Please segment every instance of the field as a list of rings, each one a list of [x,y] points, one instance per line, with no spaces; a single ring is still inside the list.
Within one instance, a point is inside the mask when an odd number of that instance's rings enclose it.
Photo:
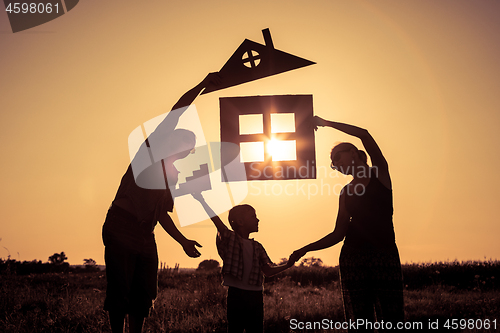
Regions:
[[[408,264],[403,266],[405,286],[405,311],[407,324],[423,323],[419,332],[429,331],[429,323],[437,323],[439,330],[432,331],[491,332],[500,332],[500,287],[497,281],[500,277],[500,261],[484,261],[480,262],[453,262],[426,264]],[[102,309],[105,293],[105,272],[82,272],[77,273],[53,273],[20,275],[3,271],[0,277],[0,332],[110,332],[107,315]],[[270,332],[283,332],[300,331],[298,322],[306,325],[327,319],[340,324],[343,320],[343,310],[338,278],[338,267],[303,267],[293,268],[273,278],[266,280],[264,296],[265,306],[265,331]],[[145,332],[222,332],[226,331],[225,314],[225,289],[220,284],[220,275],[216,272],[202,272],[165,269],[159,272],[159,294],[151,315],[145,323]],[[449,330],[444,326],[449,318]],[[483,328],[489,322],[490,330]],[[346,332],[342,329],[330,331]],[[317,329],[309,331],[329,331]]]

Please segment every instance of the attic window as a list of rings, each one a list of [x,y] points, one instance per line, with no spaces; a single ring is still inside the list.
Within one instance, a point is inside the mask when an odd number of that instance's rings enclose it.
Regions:
[[[242,57],[243,63],[246,67],[251,68],[253,68],[259,65],[260,61],[260,56],[258,52],[253,50],[248,50],[250,51],[245,52]]]

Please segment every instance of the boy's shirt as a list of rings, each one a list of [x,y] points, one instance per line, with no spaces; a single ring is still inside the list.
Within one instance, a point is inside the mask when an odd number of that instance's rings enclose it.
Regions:
[[[241,280],[243,279],[244,264],[243,261],[243,251],[241,241],[242,241],[241,237],[231,230],[226,229],[222,232],[218,233],[216,243],[219,254],[223,261],[222,274],[229,274],[234,276]],[[265,250],[260,243],[250,238],[253,244],[253,261],[248,283],[255,286],[260,286],[263,284],[264,278],[261,268],[262,265],[272,263]]]

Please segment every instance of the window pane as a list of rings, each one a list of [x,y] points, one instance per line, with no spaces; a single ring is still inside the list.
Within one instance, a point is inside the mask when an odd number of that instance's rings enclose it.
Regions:
[[[260,162],[264,161],[264,142],[240,142],[240,162]]]
[[[269,116],[271,116],[271,133],[278,133],[295,132],[295,117],[294,113],[273,113]]]
[[[261,114],[250,114],[248,115],[239,115],[239,133],[240,135],[251,134],[258,134],[263,133],[263,115]]]

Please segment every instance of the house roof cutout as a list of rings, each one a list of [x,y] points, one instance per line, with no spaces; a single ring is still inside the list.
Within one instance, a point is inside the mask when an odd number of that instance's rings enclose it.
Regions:
[[[219,72],[222,78],[222,82],[217,87],[213,85],[208,85],[202,94],[204,94],[270,76],[314,64],[314,62],[292,55],[274,48],[273,42],[268,28],[262,30],[265,42],[265,45],[246,39],[243,42],[233,54]]]

